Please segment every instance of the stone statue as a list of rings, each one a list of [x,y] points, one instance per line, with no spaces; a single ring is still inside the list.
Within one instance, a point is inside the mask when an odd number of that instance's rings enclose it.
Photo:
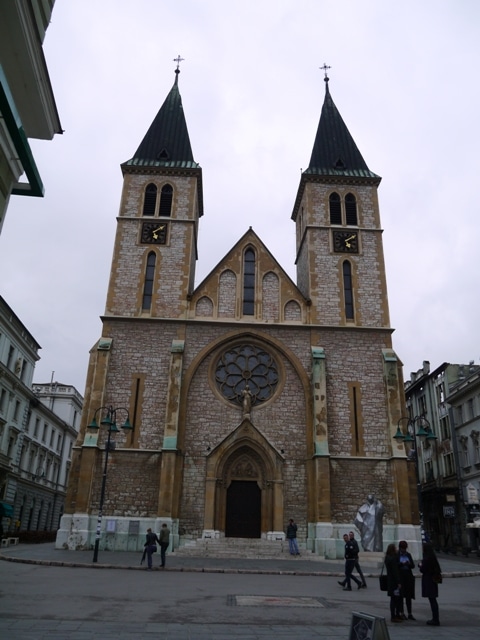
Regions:
[[[248,384],[247,384],[242,392],[243,400],[243,415],[245,416],[249,416],[251,411],[252,395],[249,388]]]
[[[379,552],[383,552],[383,521],[384,509],[383,505],[373,494],[369,494],[365,503],[359,508],[356,516],[354,522],[360,533],[362,546],[364,551]]]

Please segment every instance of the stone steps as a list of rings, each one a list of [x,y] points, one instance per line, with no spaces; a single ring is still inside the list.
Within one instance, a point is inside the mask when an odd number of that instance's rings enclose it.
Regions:
[[[175,550],[176,555],[196,557],[224,557],[255,558],[295,558],[289,554],[287,541],[269,541],[262,539],[234,538],[220,538],[218,539],[199,539],[194,541],[190,541]]]

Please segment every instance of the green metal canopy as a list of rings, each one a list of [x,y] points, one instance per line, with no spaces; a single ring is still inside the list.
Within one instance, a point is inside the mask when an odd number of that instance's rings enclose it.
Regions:
[[[0,516],[3,517],[9,517],[9,518],[13,517],[13,506],[9,504],[4,502],[0,502]]]

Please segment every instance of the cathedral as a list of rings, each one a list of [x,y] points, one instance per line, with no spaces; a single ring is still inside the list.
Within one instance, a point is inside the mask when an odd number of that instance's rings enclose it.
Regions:
[[[302,172],[291,215],[296,232],[296,283],[291,279],[252,228],[247,229],[204,280],[195,287],[198,230],[203,212],[202,169],[193,156],[179,88],[179,70],[177,66],[174,84],[133,157],[122,164],[123,184],[101,337],[90,351],[81,430],[73,452],[65,510],[57,537],[56,548],[93,548],[94,540],[101,549],[141,549],[148,526],[158,532],[163,521],[170,526],[174,548],[202,539],[243,538],[281,540],[290,517],[297,522],[300,547],[326,558],[343,557],[343,534],[352,528],[359,508],[369,494],[383,504],[383,545],[401,538],[419,541],[415,479],[402,444],[393,439],[404,410],[402,363],[393,351],[377,190],[382,179],[369,169],[334,102],[325,75],[325,96],[308,168]]]

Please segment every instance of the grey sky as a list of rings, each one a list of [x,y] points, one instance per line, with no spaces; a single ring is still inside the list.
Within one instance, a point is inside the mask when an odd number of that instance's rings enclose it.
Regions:
[[[148,0],[57,0],[44,47],[64,134],[51,142],[35,141],[31,144],[47,192],[44,199],[12,197],[0,241],[0,292],[42,346],[35,376],[37,383],[55,379],[75,385],[83,394],[89,349],[100,336],[122,181],[119,164],[132,156],[174,82],[174,57],[183,56],[179,81],[194,157],[203,169],[205,215],[201,218],[196,283],[200,282],[250,225],[295,281],[295,227],[290,218],[302,168],[308,165],[324,95],[322,63],[329,63],[330,92],[370,169],[383,177],[379,192],[394,347],[405,366],[405,378],[427,358],[434,367],[444,362],[478,362],[479,274],[478,173],[480,90],[477,77],[480,66],[480,4],[474,0],[432,0],[395,2],[386,0],[303,0],[181,0],[171,3]]]

